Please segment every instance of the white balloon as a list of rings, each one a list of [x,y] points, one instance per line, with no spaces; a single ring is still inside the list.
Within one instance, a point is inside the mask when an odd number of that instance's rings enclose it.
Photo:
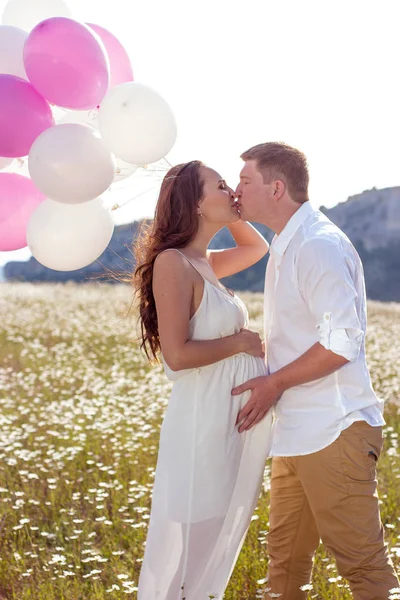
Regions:
[[[110,213],[103,205],[102,197],[86,203],[77,205],[63,204],[49,200],[44,200],[33,213],[27,228],[27,243],[33,255],[40,263],[49,268],[60,271],[71,271],[85,267],[97,259],[107,247],[113,234],[114,224]]]
[[[138,165],[146,165],[157,161],[165,156],[170,150],[175,142],[177,131],[175,119],[171,109],[166,101],[154,90],[144,85],[132,82],[128,82],[114,87],[108,91],[100,107],[99,114],[99,126],[102,137],[108,148],[117,156],[130,163]]]
[[[2,23],[6,25],[14,25],[29,32],[40,22],[46,19],[59,16],[72,18],[72,14],[67,5],[63,0],[9,0],[5,7],[2,17]]]
[[[76,110],[66,111],[55,120],[59,124],[69,124],[74,123],[86,126],[91,128],[95,131],[99,131],[98,115],[98,111],[94,109],[87,111],[80,111]],[[120,158],[114,156],[115,160],[115,171],[114,182],[118,182],[127,178],[134,174],[138,168],[138,166],[127,162]]]
[[[1,170],[5,169],[11,165],[14,159],[12,158],[6,158],[0,157],[0,170]]]
[[[34,142],[30,151],[28,161],[29,173],[37,188],[47,197],[62,203],[75,204],[86,202],[97,197],[110,187],[114,179],[116,170],[114,158],[102,142],[99,133],[88,127],[76,124],[61,124],[45,130]]]
[[[17,27],[5,25],[0,25],[0,73],[13,75],[28,80],[24,66],[23,55],[23,50],[25,42],[28,36],[27,32]]]

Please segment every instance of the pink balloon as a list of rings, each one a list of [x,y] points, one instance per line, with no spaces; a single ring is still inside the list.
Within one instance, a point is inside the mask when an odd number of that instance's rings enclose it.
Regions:
[[[98,25],[90,23],[86,23],[90,28],[94,30],[96,34],[100,37],[108,54],[110,65],[110,81],[109,86],[110,88],[125,82],[132,81],[134,80],[132,66],[129,57],[124,47],[114,35],[106,29]]]
[[[32,144],[39,135],[54,124],[53,118],[50,106],[28,81],[12,75],[0,74],[0,157],[14,158],[28,155]]]
[[[0,173],[0,251],[11,251],[20,249],[27,246],[26,235],[27,226],[31,216],[39,204],[45,200],[45,196],[36,188],[31,180],[18,174],[10,173]]]
[[[105,49],[101,41],[90,28],[76,21],[63,17],[54,17],[41,22],[30,33],[24,47],[24,64],[29,79],[35,88],[50,102],[62,107],[72,109],[87,110],[99,105],[108,89],[109,81],[109,65]]]

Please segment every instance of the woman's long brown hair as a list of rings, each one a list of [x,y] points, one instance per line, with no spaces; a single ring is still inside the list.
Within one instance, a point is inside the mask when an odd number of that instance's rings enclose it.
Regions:
[[[161,350],[155,301],[152,289],[154,263],[158,255],[163,251],[170,248],[182,248],[188,245],[194,238],[198,231],[198,206],[203,194],[203,184],[200,174],[200,168],[204,165],[199,161],[192,161],[172,167],[163,180],[156,208],[154,221],[150,227],[144,228],[138,237],[134,246],[134,252],[136,263],[133,280],[139,303],[139,315],[141,330],[141,347],[145,352],[149,360],[158,360],[158,354]]]

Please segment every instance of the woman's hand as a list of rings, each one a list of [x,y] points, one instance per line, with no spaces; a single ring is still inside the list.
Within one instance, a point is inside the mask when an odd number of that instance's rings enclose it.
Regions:
[[[241,349],[240,351],[251,355],[255,357],[259,357],[264,358],[265,354],[264,347],[264,343],[261,339],[258,333],[242,328],[238,334],[238,337]]]

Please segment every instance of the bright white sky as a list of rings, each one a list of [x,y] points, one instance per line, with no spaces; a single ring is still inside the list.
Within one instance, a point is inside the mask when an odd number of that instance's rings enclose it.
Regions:
[[[240,153],[252,145],[265,141],[284,141],[303,150],[309,158],[311,182],[311,201],[316,206],[332,206],[366,189],[400,185],[400,48],[399,41],[400,3],[396,0],[250,0],[236,3],[232,0],[204,0],[195,3],[188,0],[134,0],[112,0],[101,3],[97,0],[68,0],[75,18],[103,25],[115,34],[125,46],[132,60],[136,81],[148,84],[164,96],[174,110],[179,130],[177,142],[167,159],[173,164],[198,158],[218,170],[231,186],[236,185],[241,164]],[[158,187],[147,177],[146,189],[153,187],[153,191],[139,197],[113,213],[118,223],[152,215]],[[134,176],[117,195],[125,201],[144,188]],[[9,260],[28,258],[27,250],[16,253],[0,253],[0,264]],[[5,5],[5,0],[0,0],[0,13]]]

